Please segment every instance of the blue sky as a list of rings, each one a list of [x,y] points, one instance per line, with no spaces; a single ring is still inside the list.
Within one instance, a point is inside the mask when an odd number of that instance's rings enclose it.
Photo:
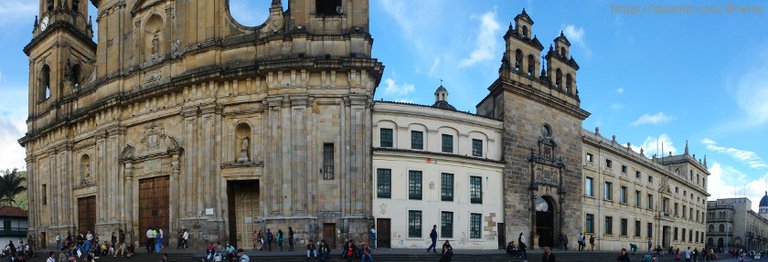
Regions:
[[[449,101],[460,110],[475,112],[474,106],[487,94],[487,88],[497,77],[504,44],[502,37],[513,18],[524,8],[535,22],[533,32],[547,48],[562,29],[572,44],[571,53],[581,67],[576,77],[583,108],[593,113],[584,123],[584,128],[591,130],[598,126],[604,136],[616,135],[619,142],[643,148],[649,155],[656,151],[657,140],[663,141],[666,151],[681,154],[687,139],[691,153],[701,159],[706,153],[711,174],[709,192],[715,197],[749,196],[752,200],[754,208],[768,186],[768,33],[768,4],[757,1],[569,1],[371,0],[371,32],[375,40],[373,55],[387,66],[375,98],[426,104],[434,102],[433,92],[441,80],[450,93]],[[24,150],[15,142],[25,131],[28,71],[28,60],[21,50],[30,40],[33,20],[37,10],[37,0],[1,0],[0,5],[0,58],[0,143],[0,168],[23,167]],[[230,0],[235,18],[245,25],[259,25],[266,19],[269,0]],[[630,9],[635,4],[643,14],[612,13],[619,4]],[[652,13],[659,10],[682,12],[677,6],[691,7],[691,14],[675,13]],[[702,8],[718,7],[723,13],[699,13]],[[726,12],[740,7],[757,7],[755,12],[742,9],[733,13]]]

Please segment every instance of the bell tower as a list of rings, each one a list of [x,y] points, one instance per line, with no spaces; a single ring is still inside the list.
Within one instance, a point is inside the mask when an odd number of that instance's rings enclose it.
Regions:
[[[35,17],[32,40],[24,49],[25,54],[29,57],[30,64],[29,89],[29,110],[30,118],[44,114],[50,110],[55,110],[53,101],[58,101],[76,92],[81,86],[93,67],[96,45],[92,40],[93,34],[92,25],[88,12],[88,2],[84,0],[39,0],[39,15]]]

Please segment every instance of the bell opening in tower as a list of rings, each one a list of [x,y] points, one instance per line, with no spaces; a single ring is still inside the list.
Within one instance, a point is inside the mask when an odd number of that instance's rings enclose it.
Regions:
[[[316,0],[316,16],[337,16],[343,14],[342,1],[340,0]]]

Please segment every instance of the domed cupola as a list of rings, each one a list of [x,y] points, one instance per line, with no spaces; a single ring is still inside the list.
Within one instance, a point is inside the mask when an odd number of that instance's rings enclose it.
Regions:
[[[455,107],[449,104],[447,100],[448,93],[447,89],[440,85],[436,90],[434,94],[435,96],[435,102],[432,106],[432,107],[449,110],[456,111]]]
[[[768,191],[766,191],[766,193],[761,199],[759,203],[759,214],[763,217],[768,218]]]

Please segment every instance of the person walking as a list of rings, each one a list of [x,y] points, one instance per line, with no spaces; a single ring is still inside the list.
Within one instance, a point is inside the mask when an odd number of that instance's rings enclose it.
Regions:
[[[585,238],[583,234],[583,233],[580,232],[578,238],[578,251],[584,251],[586,245],[585,242]]]
[[[271,252],[272,248],[273,235],[270,229],[267,229],[266,238],[267,236],[267,243],[268,251]]]
[[[594,235],[591,235],[589,240],[591,251],[594,251],[595,243],[595,239]]]
[[[376,231],[373,225],[372,225],[370,230],[369,231],[370,244],[371,248],[375,249],[377,245],[376,240]]]
[[[294,251],[294,232],[292,228],[292,227],[289,226],[288,231],[288,235],[289,251]]]
[[[152,253],[153,248],[154,244],[154,232],[152,228],[150,227],[146,232],[146,245],[147,253]]]
[[[545,246],[544,249],[544,253],[543,253],[541,261],[544,262],[556,262],[556,258],[554,254],[552,254],[551,248]]]
[[[526,250],[527,244],[526,246],[525,238],[522,232],[519,235],[518,239],[519,251],[520,252],[523,259],[527,259],[527,254]]]
[[[690,247],[687,247],[686,251],[685,249],[683,256],[684,254],[685,262],[691,262],[691,260],[692,256]]]
[[[563,240],[564,250],[568,251],[568,241],[569,243],[568,239],[567,234],[563,234]]]
[[[648,237],[647,245],[648,247],[648,253],[651,253],[652,245],[652,241],[651,237]]]
[[[433,253],[437,253],[436,250],[436,243],[438,235],[436,228],[436,225],[433,225],[433,228],[430,234],[431,241],[431,245],[427,248],[427,252],[431,251],[429,250],[431,249]]]

